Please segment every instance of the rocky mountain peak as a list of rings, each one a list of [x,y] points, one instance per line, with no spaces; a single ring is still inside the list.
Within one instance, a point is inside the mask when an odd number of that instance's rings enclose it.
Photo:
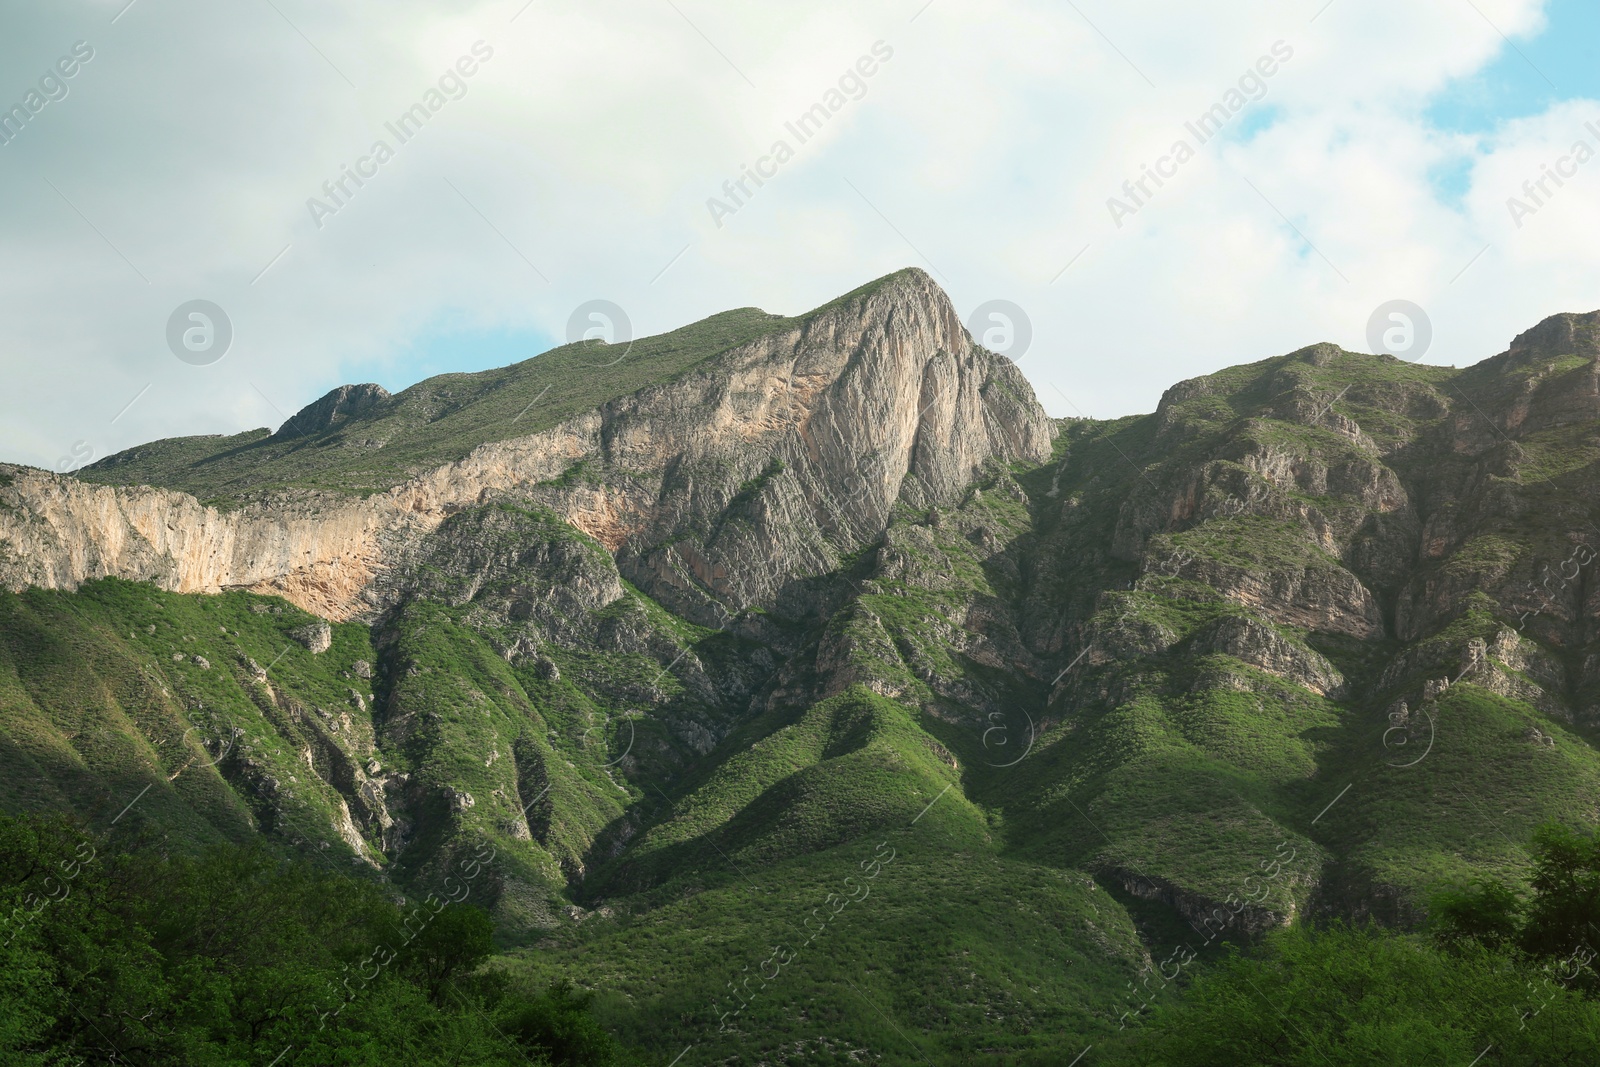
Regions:
[[[1519,334],[1511,343],[1510,352],[1516,354],[1528,354],[1550,358],[1566,355],[1577,355],[1591,359],[1600,358],[1600,311],[1585,313],[1563,313],[1550,316],[1535,326]]]
[[[374,382],[352,385],[341,385],[302,409],[284,423],[274,435],[274,439],[289,439],[325,432],[353,419],[369,414],[391,398],[391,393]]]
[[[103,575],[157,581],[175,590],[209,593],[233,586],[277,594],[330,619],[370,617],[405,594],[399,569],[450,516],[495,500],[546,509],[612,552],[623,575],[691,618],[716,622],[732,609],[771,602],[796,579],[824,572],[882,531],[897,501],[921,508],[952,503],[991,465],[1046,459],[1056,430],[1013,363],[974,344],[946,294],[925,271],[893,273],[797,318],[733,312],[633,344],[621,359],[598,367],[588,346],[566,346],[513,367],[420,384],[396,396],[373,384],[341,386],[305,408],[268,439],[206,443],[217,463],[191,441],[148,446],[149,459],[84,473],[111,486],[41,474],[18,482],[21,508],[0,514],[0,538],[21,550],[0,560],[6,585],[66,587]],[[220,514],[197,504],[216,497],[201,480],[228,463],[240,465],[236,479],[293,486],[269,499],[242,493],[244,507]],[[358,422],[370,430],[305,450],[297,440]],[[373,483],[404,464],[413,472],[397,484]],[[156,480],[187,493],[125,483]]]

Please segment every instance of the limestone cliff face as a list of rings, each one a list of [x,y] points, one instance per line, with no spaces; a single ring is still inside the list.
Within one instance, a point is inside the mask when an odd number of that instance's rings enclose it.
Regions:
[[[233,587],[281,594],[298,605],[329,618],[345,619],[359,613],[362,593],[382,565],[384,540],[416,522],[382,502],[365,505],[305,498],[222,513],[182,493],[146,487],[105,487],[33,469],[6,467],[9,484],[0,489],[0,581],[16,592],[31,586],[72,590],[87,580],[111,576],[150,582],[174,592],[211,593]]]
[[[626,575],[692,614],[712,617],[775,598],[789,580],[831,568],[841,553],[876,535],[901,493],[926,504],[953,499],[988,462],[1045,458],[1055,429],[1012,364],[972,344],[945,294],[921,271],[906,271],[800,321],[800,325],[719,354],[675,380],[617,399],[538,434],[487,444],[453,462],[365,500],[315,493],[286,494],[221,513],[182,493],[142,487],[102,487],[32,469],[13,468],[0,494],[0,579],[9,587],[71,588],[104,575],[151,582],[173,591],[209,593],[232,587],[275,593],[332,620],[373,618],[401,594],[391,575],[450,514],[503,494],[536,498],[615,553]],[[378,394],[345,386],[295,417],[319,425],[358,417]],[[562,479],[581,463],[582,477]]]

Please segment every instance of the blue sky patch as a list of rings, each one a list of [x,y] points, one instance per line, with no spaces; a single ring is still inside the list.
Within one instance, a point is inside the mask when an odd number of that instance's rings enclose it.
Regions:
[[[1538,114],[1560,101],[1579,98],[1600,99],[1600,6],[1592,0],[1550,0],[1546,7],[1548,24],[1544,32],[1534,39],[1512,38],[1496,59],[1472,77],[1458,80],[1430,104],[1425,117],[1443,131],[1473,134],[1489,132],[1506,121]]]

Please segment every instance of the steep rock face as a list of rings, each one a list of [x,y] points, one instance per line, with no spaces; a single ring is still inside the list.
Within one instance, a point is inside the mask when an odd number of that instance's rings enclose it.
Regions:
[[[238,511],[222,513],[180,493],[146,488],[111,488],[15,468],[0,500],[0,578],[9,588],[66,588],[105,575],[151,581],[178,592],[214,592],[230,587],[275,593],[333,619],[372,618],[400,595],[386,575],[453,511],[508,493],[538,499],[615,553],[627,576],[681,609],[713,620],[752,603],[770,603],[790,579],[829,570],[841,552],[875,535],[901,492],[928,503],[951,500],[987,462],[1043,459],[1055,430],[1012,364],[972,344],[944,293],[921,271],[906,271],[820,310],[792,329],[737,346],[669,383],[652,386],[536,434],[481,446],[465,457],[364,501],[310,492],[252,503]],[[295,418],[325,428],[384,402],[379,389],[363,386],[337,389]]]
[[[96,484],[21,468],[0,469],[0,580],[12,588],[74,589],[101,577],[125,578],[192,595],[238,590],[279,595],[325,619],[373,622],[372,650],[348,667],[352,711],[294,699],[266,677],[278,649],[247,659],[243,691],[271,727],[242,742],[223,770],[262,831],[295,841],[342,840],[354,856],[427,879],[467,840],[495,840],[502,848],[499,884],[517,922],[546,923],[550,887],[583,877],[594,840],[638,795],[630,776],[661,785],[716,748],[778,665],[775,648],[797,624],[744,609],[778,607],[800,618],[827,612],[838,597],[807,586],[882,532],[897,501],[920,507],[957,504],[972,481],[1000,463],[1043,460],[1056,431],[1011,363],[972,345],[944,294],[921,272],[905,272],[649,386],[524,437],[496,440],[366,499],[324,490],[274,491],[226,511],[174,490]],[[361,433],[361,419],[390,403],[377,387],[343,387],[315,402],[279,430],[279,436]],[[285,635],[310,658],[329,656],[330,627],[312,622]],[[622,579],[702,626],[670,620]],[[324,811],[309,819],[300,809],[314,780]]]
[[[229,587],[282,595],[310,611],[339,621],[360,613],[361,595],[383,564],[385,543],[405,536],[412,519],[381,502],[367,505],[309,497],[222,513],[185,494],[155,488],[98,486],[32,469],[11,467],[0,495],[0,580],[15,592],[30,587],[73,589],[86,581],[109,576],[151,582],[172,592],[215,593]]]
[[[1477,452],[1497,443],[1600,417],[1600,312],[1554,315],[1516,337],[1506,352],[1470,369],[1466,391],[1476,406],[1477,419],[1459,418],[1455,426],[1457,444]]]
[[[987,463],[1047,456],[1054,430],[1012,364],[971,345],[947,299],[924,273],[906,272],[864,297],[844,300],[807,318],[801,325],[727,353],[668,388],[655,388],[608,405],[604,415],[602,470],[569,487],[538,491],[534,496],[615,551],[624,574],[672,608],[717,623],[746,606],[773,604],[793,579],[833,569],[842,553],[878,535],[896,499],[918,506],[952,502]]]
[[[1207,560],[1197,560],[1180,566],[1179,575],[1198,579],[1235,603],[1265,614],[1277,622],[1300,629],[1343,634],[1358,638],[1374,638],[1383,635],[1383,623],[1377,601],[1355,576],[1339,568],[1325,566],[1287,567],[1265,574],[1248,567]]]
[[[423,541],[401,582],[409,597],[456,606],[474,604],[487,622],[499,627],[529,622],[573,640],[597,638],[593,628],[578,623],[585,615],[616,602],[625,593],[610,555],[551,512],[534,512],[507,505],[491,505],[455,514]]]

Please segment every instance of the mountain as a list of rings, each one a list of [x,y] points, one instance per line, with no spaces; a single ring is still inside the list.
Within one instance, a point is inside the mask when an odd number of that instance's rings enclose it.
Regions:
[[[570,345],[502,370],[432,379],[392,396],[376,385],[341,386],[272,432],[152,442],[67,476],[0,466],[0,782],[4,808],[68,810],[101,827],[124,817],[184,848],[259,837],[414,891],[439,886],[462,857],[495,851],[471,891],[499,920],[506,968],[599,988],[601,1012],[654,1052],[795,1062],[870,1056],[888,1064],[995,1051],[1024,1062],[1061,1063],[1118,1025],[1136,977],[1188,945],[1203,957],[1311,915],[1416,925],[1432,890],[1482,877],[1524,885],[1529,832],[1541,822],[1600,823],[1600,591],[1592,587],[1600,432],[1600,313],[1552,317],[1469,369],[1423,366],[1321,345],[1173,385],[1152,414],[1108,421],[1047,418],[1016,367],[974,343],[934,281],[910,269],[792,319],[744,308],[630,346]]]

